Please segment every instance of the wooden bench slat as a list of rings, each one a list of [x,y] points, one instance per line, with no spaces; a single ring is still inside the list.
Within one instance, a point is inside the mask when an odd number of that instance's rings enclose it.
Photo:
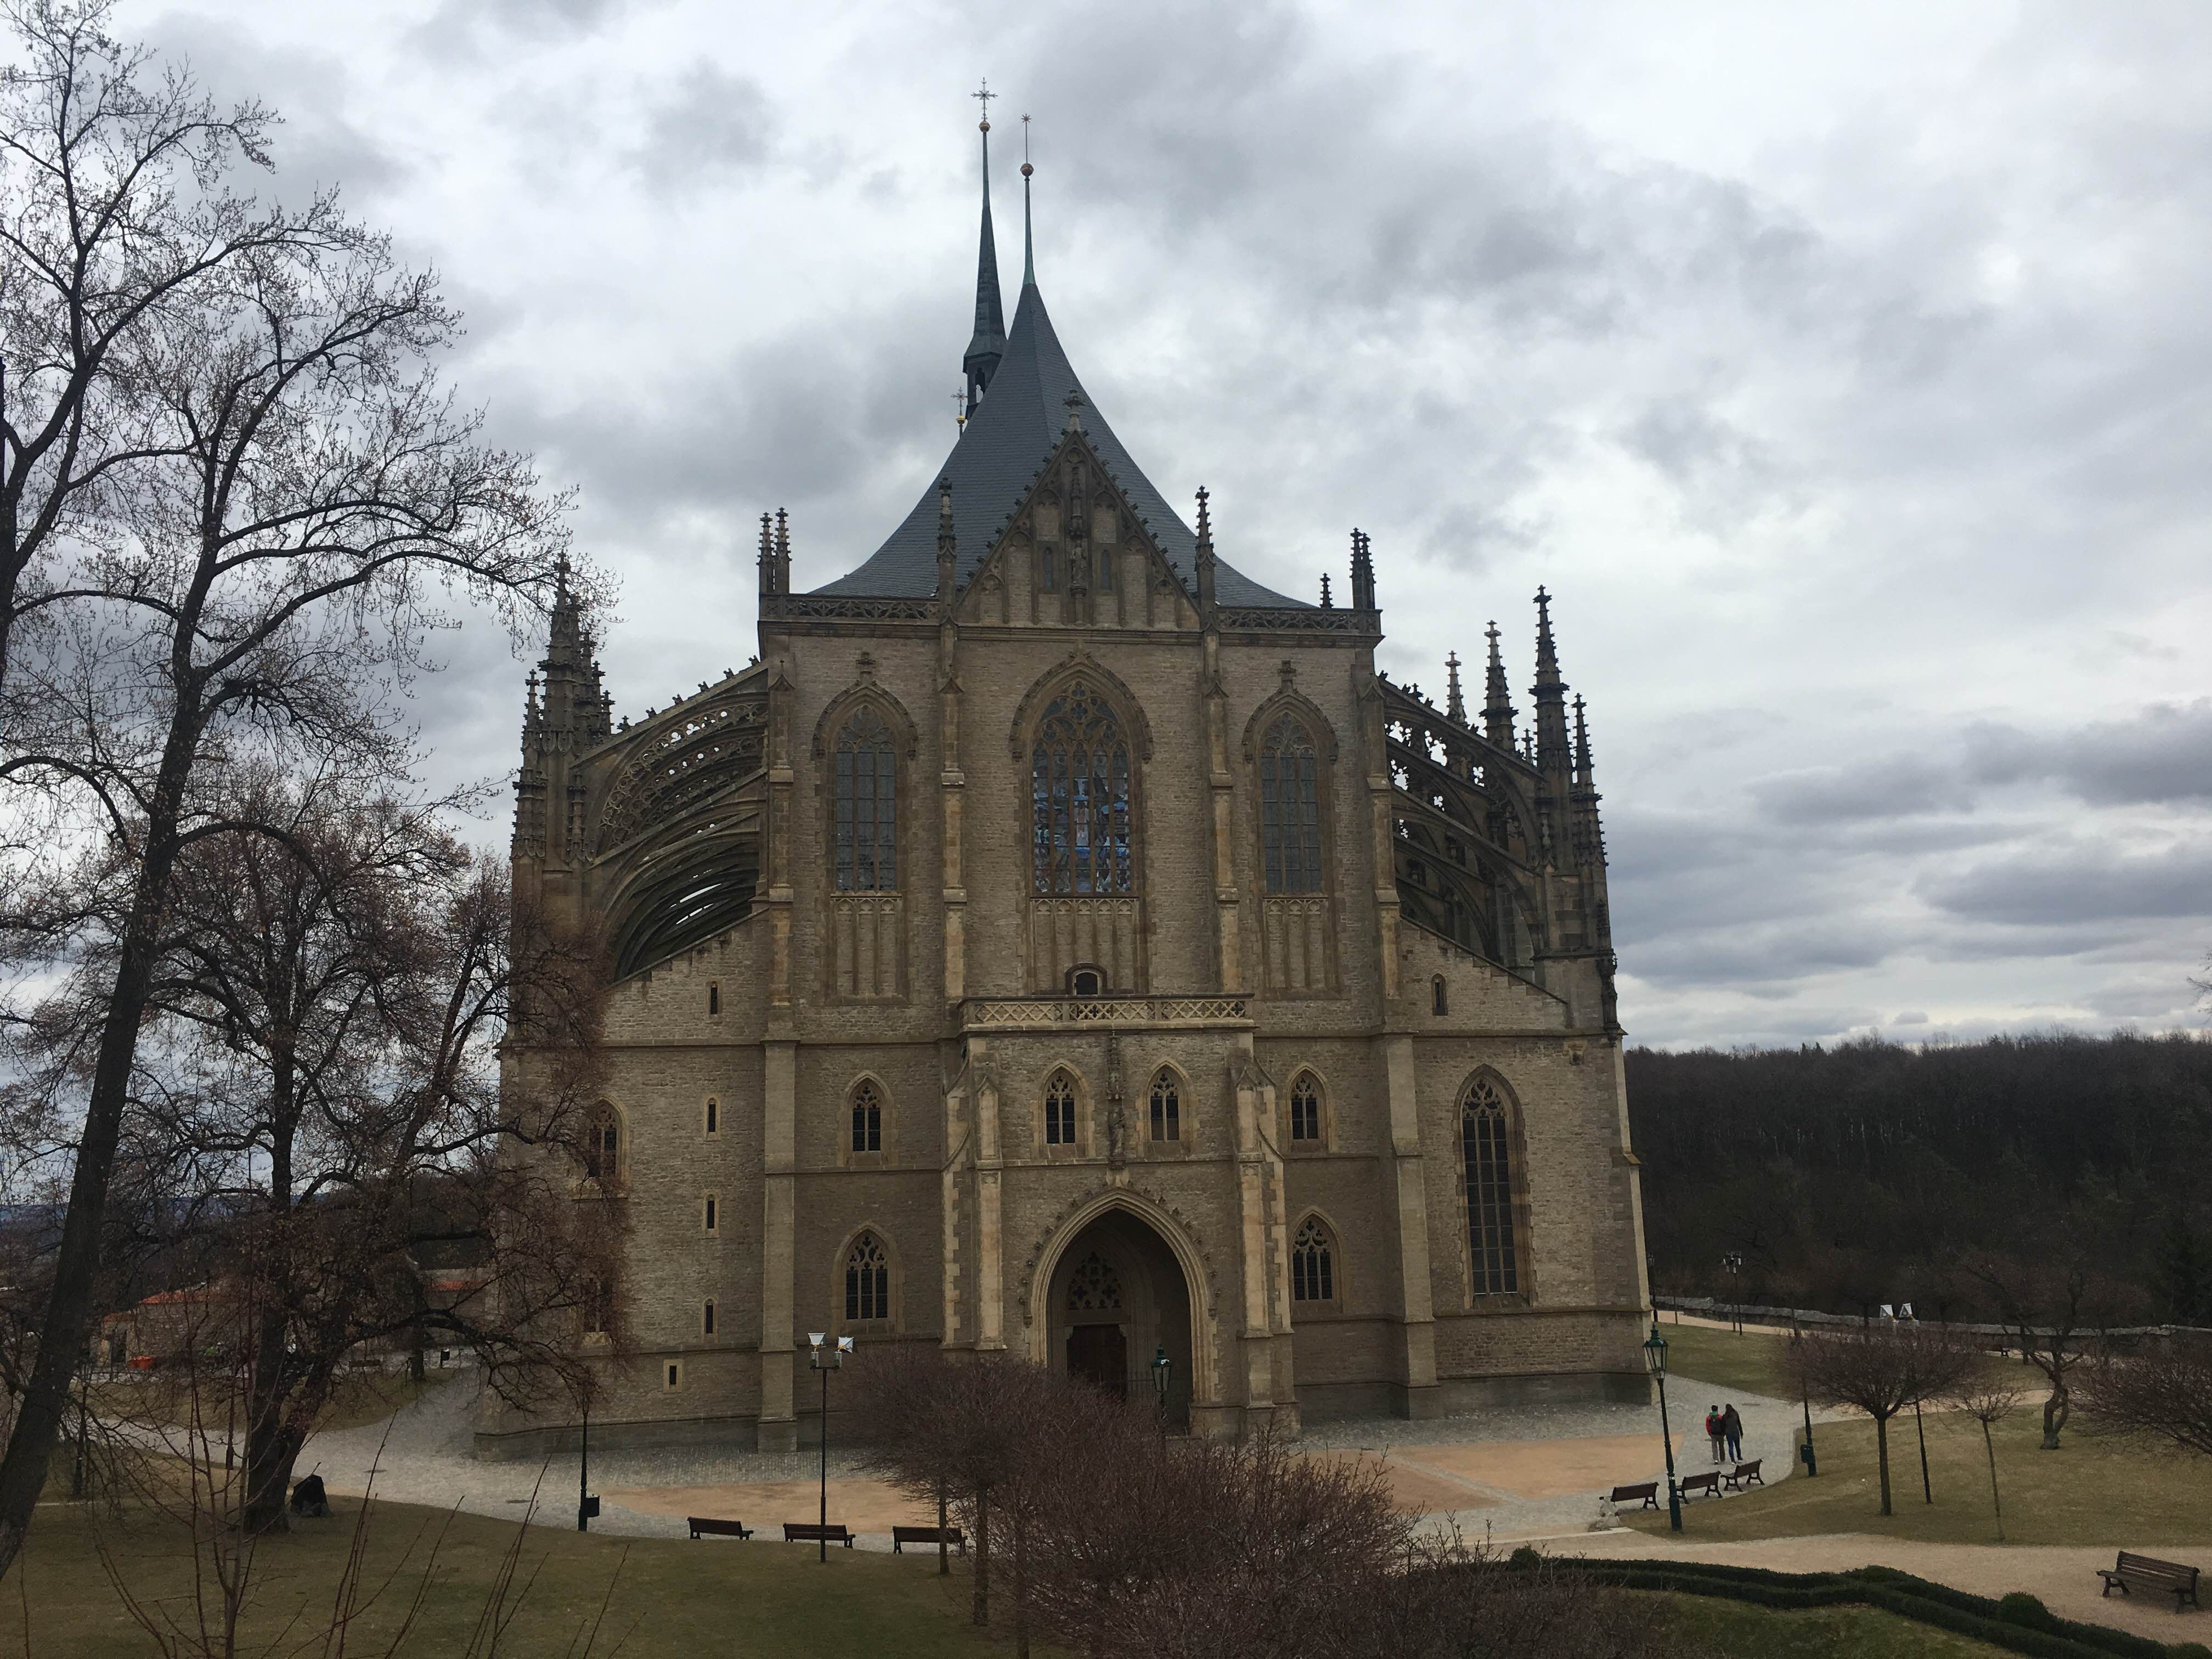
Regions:
[[[838,1542],[849,1548],[853,1547],[853,1535],[842,1523],[782,1523],[786,1541],[823,1541]]]
[[[1657,1498],[1658,1482],[1653,1481],[1613,1486],[1608,1498],[1615,1504],[1641,1499],[1641,1506],[1656,1510],[1659,1507]]]

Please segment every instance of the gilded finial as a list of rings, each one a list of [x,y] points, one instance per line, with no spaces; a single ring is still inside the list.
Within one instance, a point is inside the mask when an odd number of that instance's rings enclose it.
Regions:
[[[982,80],[980,90],[969,95],[979,100],[982,115],[978,125],[981,131],[987,132],[991,129],[988,116],[988,106],[989,101],[1000,96],[988,91],[987,77]]]

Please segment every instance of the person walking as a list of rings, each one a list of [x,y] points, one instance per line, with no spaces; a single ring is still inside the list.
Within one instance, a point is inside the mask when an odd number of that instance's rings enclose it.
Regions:
[[[1739,1463],[1742,1458],[1743,1423],[1736,1408],[1732,1402],[1727,1405],[1722,1416],[1722,1427],[1729,1460]]]
[[[1717,1406],[1709,1406],[1705,1424],[1713,1462],[1717,1465],[1723,1462],[1724,1452],[1723,1419]]]

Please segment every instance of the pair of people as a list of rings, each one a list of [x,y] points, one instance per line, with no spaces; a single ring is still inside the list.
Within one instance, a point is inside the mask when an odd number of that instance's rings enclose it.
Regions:
[[[1732,1402],[1723,1409],[1717,1406],[1709,1406],[1705,1424],[1714,1463],[1717,1465],[1725,1461],[1741,1462],[1742,1419]]]

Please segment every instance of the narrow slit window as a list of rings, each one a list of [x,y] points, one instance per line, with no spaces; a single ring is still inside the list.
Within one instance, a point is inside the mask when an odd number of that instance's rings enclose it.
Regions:
[[[705,1133],[709,1135],[719,1134],[719,1100],[715,1097],[710,1097],[706,1099],[704,1112]]]
[[[710,981],[708,990],[708,1012],[710,1017],[719,1016],[721,1011],[721,988],[719,981]]]
[[[716,1304],[714,1299],[708,1298],[702,1304],[702,1328],[703,1336],[713,1337],[716,1333]]]
[[[1448,995],[1445,980],[1440,975],[1432,980],[1432,1016],[1441,1017],[1448,1014]]]
[[[703,1225],[705,1232],[713,1233],[718,1230],[718,1198],[711,1193],[703,1199]]]

